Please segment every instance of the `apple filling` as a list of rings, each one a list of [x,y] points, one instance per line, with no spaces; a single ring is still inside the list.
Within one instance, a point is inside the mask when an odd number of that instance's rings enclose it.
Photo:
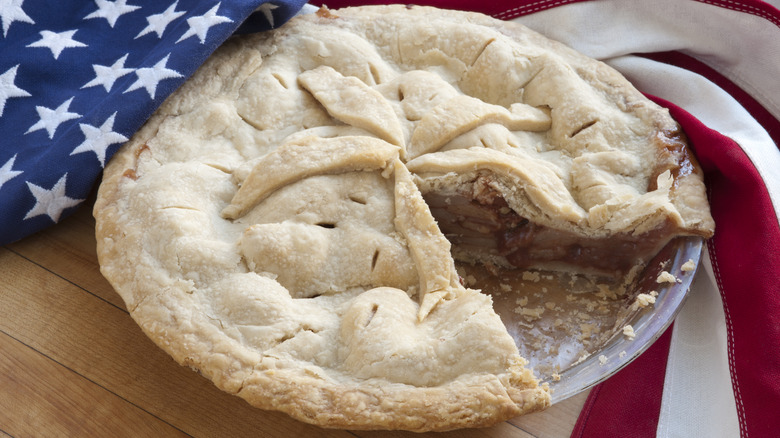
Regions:
[[[565,269],[570,271],[606,275],[626,273],[635,265],[645,263],[669,241],[672,233],[672,225],[668,223],[650,232],[638,235],[622,233],[605,238],[591,238],[537,224],[519,215],[509,207],[500,193],[491,188],[481,175],[472,184],[472,193],[455,192],[451,193],[426,193],[424,197],[441,229],[453,246],[455,255],[468,254],[469,261],[493,262],[506,267],[522,269]]]

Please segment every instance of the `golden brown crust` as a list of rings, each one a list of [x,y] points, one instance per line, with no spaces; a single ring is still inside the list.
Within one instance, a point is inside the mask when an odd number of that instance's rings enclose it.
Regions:
[[[515,24],[501,22],[479,14],[395,5],[346,9],[298,17],[274,32],[229,40],[161,109],[108,164],[94,210],[101,268],[145,333],[180,363],[195,368],[225,391],[237,394],[260,408],[281,410],[301,420],[327,427],[427,431],[487,425],[549,406],[549,392],[532,374],[493,308],[490,297],[460,285],[447,242],[423,199],[423,192],[458,187],[479,172],[490,172],[509,207],[538,223],[590,237],[647,230],[672,220],[676,232],[708,235],[712,228],[699,171],[677,172],[683,153],[677,138],[660,136],[677,128],[666,112],[644,98],[613,70]]]

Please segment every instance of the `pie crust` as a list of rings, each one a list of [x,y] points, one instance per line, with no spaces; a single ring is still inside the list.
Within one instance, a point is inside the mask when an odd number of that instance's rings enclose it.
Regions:
[[[453,247],[432,213],[458,197],[480,201],[471,210],[515,215],[503,228],[527,224],[576,240],[605,242],[620,235],[655,248],[676,235],[711,235],[713,228],[700,171],[669,113],[645,98],[614,70],[520,26],[473,13],[396,5],[341,9],[296,17],[275,32],[231,38],[165,103],[107,165],[94,209],[100,267],[144,332],[179,363],[194,368],[218,386],[260,408],[283,411],[300,420],[326,427],[428,431],[488,425],[549,406],[549,388],[535,377],[493,307],[490,296],[462,285],[452,255],[467,261],[512,266],[511,257],[499,251],[470,251],[468,245]],[[589,270],[587,260],[573,263],[552,258],[530,268]]]

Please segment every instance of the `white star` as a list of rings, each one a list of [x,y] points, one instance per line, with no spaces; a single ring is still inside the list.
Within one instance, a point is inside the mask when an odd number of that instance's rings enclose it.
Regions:
[[[162,13],[149,16],[146,18],[149,24],[134,38],[136,39],[151,32],[155,32],[159,38],[161,38],[167,26],[173,21],[187,12],[183,11],[176,12],[175,9],[178,3],[178,0]]]
[[[18,87],[14,84],[17,70],[19,66],[18,64],[5,72],[0,77],[0,118],[3,114],[5,105],[8,99],[16,97],[27,97],[32,96],[28,92]]]
[[[127,141],[128,138],[118,133],[113,131],[113,127],[116,111],[98,128],[87,124],[79,124],[82,131],[85,136],[85,141],[78,146],[71,152],[71,156],[79,153],[88,152],[95,152],[100,163],[102,167],[105,165],[106,152],[109,146]]]
[[[0,18],[2,22],[3,32],[4,37],[6,37],[11,24],[16,21],[23,22],[31,24],[35,24],[33,20],[22,10],[22,5],[25,0],[0,0]]]
[[[179,39],[177,43],[195,35],[199,37],[201,44],[205,43],[206,38],[209,28],[221,23],[232,22],[230,18],[223,16],[215,15],[221,3],[220,2],[202,16],[193,17],[187,19],[187,22],[190,27]]]
[[[120,16],[140,8],[140,6],[128,5],[126,4],[126,0],[115,0],[113,3],[106,0],[94,0],[98,8],[99,9],[83,18],[85,19],[100,18],[105,18],[108,22],[111,28],[113,28],[117,20]]]
[[[81,117],[80,114],[68,112],[69,106],[73,99],[72,97],[53,110],[42,106],[36,106],[36,110],[39,114],[40,120],[28,129],[27,134],[45,128],[49,135],[49,139],[52,139],[56,130],[60,124],[68,120]]]
[[[170,54],[158,62],[151,68],[147,67],[137,69],[135,72],[138,78],[124,93],[127,93],[144,87],[152,99],[154,99],[158,83],[164,79],[182,77],[177,71],[166,68],[167,61],[170,55]]]
[[[23,173],[22,171],[14,171],[13,166],[15,162],[16,154],[11,159],[6,162],[0,169],[0,189],[8,181],[19,175]]]
[[[80,88],[86,88],[94,86],[101,85],[105,88],[106,92],[109,92],[116,80],[121,77],[134,71],[132,68],[124,68],[124,64],[129,54],[126,54],[120,58],[111,66],[103,66],[95,64],[91,65],[96,74],[95,78]]]
[[[272,11],[278,8],[280,6],[270,3],[264,3],[257,8],[254,12],[261,12],[269,23],[272,29],[274,26],[274,17]]]
[[[30,182],[26,182],[31,193],[36,199],[36,205],[28,212],[24,218],[26,220],[43,214],[47,215],[56,223],[65,209],[77,205],[84,200],[79,200],[71,198],[66,195],[66,186],[67,172],[49,191]]]
[[[46,30],[40,32],[41,39],[26,46],[27,47],[45,47],[50,49],[56,60],[61,53],[65,48],[83,47],[87,47],[87,45],[72,39],[77,30],[66,31],[57,33]]]

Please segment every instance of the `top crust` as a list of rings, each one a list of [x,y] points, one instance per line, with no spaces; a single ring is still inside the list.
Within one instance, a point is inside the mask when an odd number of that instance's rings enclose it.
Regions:
[[[646,99],[614,70],[520,26],[473,13],[395,5],[352,8],[297,17],[276,31],[230,39],[159,110],[107,166],[94,211],[101,269],[146,334],[181,363],[195,368],[225,391],[237,394],[260,408],[281,410],[301,420],[328,427],[405,429],[419,431],[485,426],[549,406],[549,394],[528,369],[487,296],[460,285],[449,247],[422,196],[425,192],[455,190],[480,175],[489,175],[512,210],[536,223],[588,237],[607,237],[620,233],[643,234],[671,222],[675,233],[711,236],[712,230],[701,174],[680,137],[679,128],[666,111]]]

